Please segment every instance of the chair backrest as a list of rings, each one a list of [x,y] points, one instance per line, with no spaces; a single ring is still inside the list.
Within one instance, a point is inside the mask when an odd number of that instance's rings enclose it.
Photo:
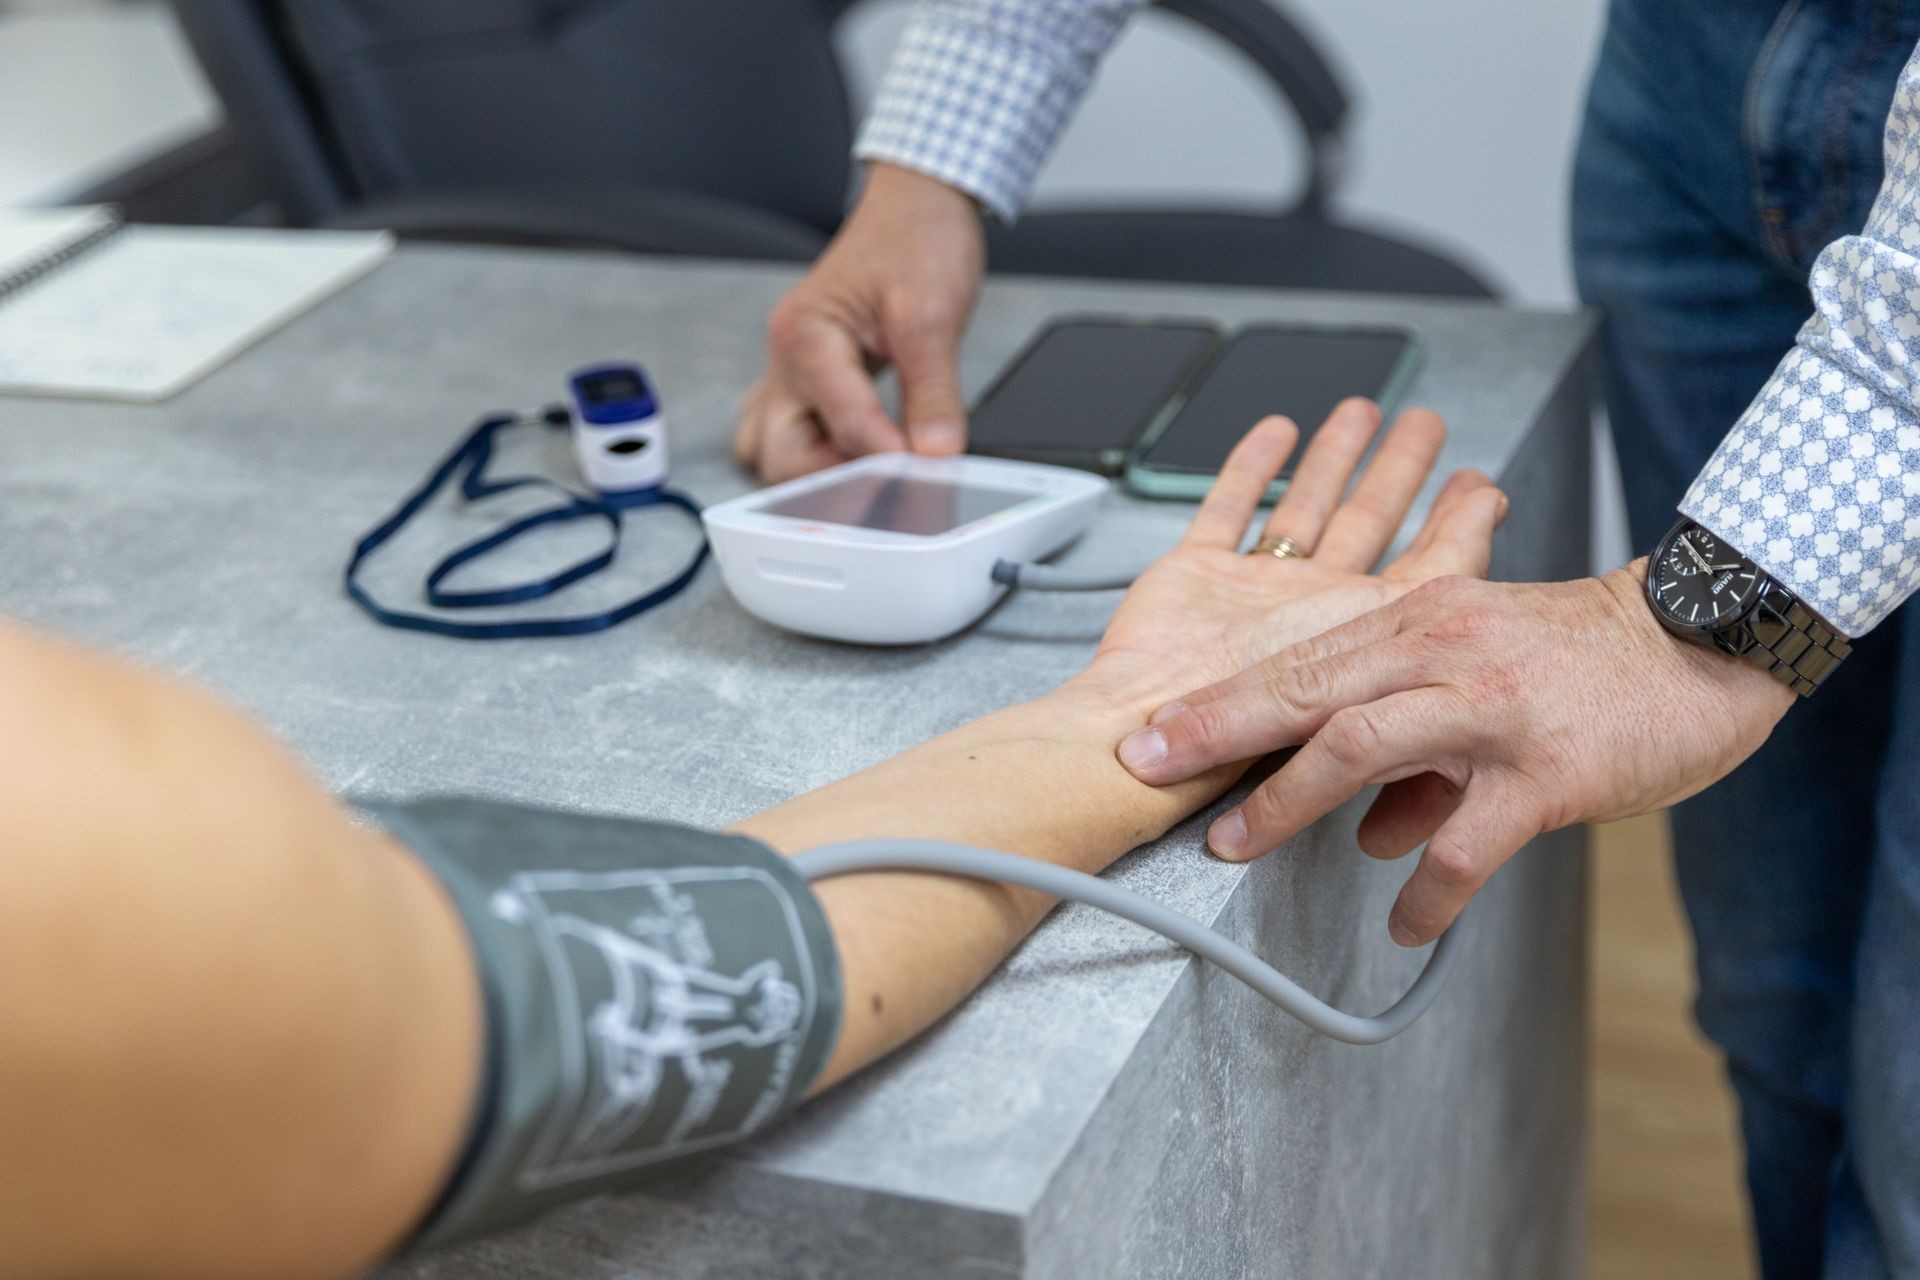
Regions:
[[[321,220],[363,200],[494,191],[522,195],[543,183],[574,190],[624,183],[712,195],[777,212],[829,232],[842,217],[851,178],[852,113],[832,42],[832,23],[849,0],[174,0],[181,22],[273,196],[295,223]]]

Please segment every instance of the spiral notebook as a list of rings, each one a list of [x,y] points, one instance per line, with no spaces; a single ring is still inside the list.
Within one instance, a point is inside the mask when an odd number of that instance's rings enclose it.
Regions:
[[[392,250],[392,237],[382,233],[122,225],[109,208],[0,212],[0,394],[78,397],[152,402],[167,399],[376,266]]]

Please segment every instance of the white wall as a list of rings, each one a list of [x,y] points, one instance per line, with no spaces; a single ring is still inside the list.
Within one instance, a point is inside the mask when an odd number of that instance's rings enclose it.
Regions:
[[[95,184],[215,128],[221,113],[169,11],[162,6],[77,4],[67,0],[12,1],[0,0],[0,206],[63,203]]]
[[[1517,300],[1551,304],[1572,299],[1565,249],[1567,171],[1605,0],[1286,0],[1286,9],[1315,36],[1355,98],[1344,208],[1359,220],[1414,232],[1482,269]],[[1244,205],[1275,201],[1299,185],[1300,149],[1296,128],[1249,62],[1186,22],[1149,10],[1124,37],[1042,181],[1037,204],[1187,200]],[[907,0],[871,0],[851,18],[846,34],[862,102],[911,8]]]

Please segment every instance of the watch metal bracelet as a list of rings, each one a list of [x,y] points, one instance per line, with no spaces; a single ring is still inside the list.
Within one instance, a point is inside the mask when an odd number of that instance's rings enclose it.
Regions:
[[[1769,583],[1749,616],[1715,637],[1716,645],[1753,663],[1803,697],[1811,695],[1851,651],[1849,642],[1778,583]]]

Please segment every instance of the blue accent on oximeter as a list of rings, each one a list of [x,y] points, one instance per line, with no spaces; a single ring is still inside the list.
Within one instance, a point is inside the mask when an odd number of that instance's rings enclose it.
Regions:
[[[571,376],[570,384],[579,417],[586,423],[607,426],[629,423],[655,416],[658,412],[658,402],[654,390],[643,369],[635,364],[606,364],[581,369]]]

